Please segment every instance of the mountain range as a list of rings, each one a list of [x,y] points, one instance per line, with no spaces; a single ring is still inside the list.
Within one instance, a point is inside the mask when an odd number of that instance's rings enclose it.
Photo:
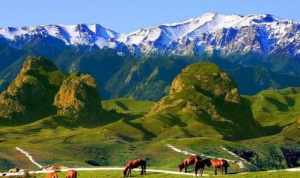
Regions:
[[[28,27],[14,27],[0,28],[0,33],[1,41],[6,41],[11,45],[19,48],[33,41],[37,38],[53,38],[59,40],[65,44],[77,46],[81,45],[94,46],[101,48],[110,48],[117,49],[121,52],[132,52],[135,54],[176,54],[180,55],[193,54],[200,54],[214,50],[218,50],[225,54],[252,52],[262,54],[287,54],[297,56],[300,54],[299,45],[299,36],[300,23],[289,20],[281,20],[269,14],[259,15],[249,15],[245,16],[237,15],[225,15],[214,13],[206,13],[201,16],[177,23],[169,24],[165,24],[148,28],[143,28],[131,33],[123,34],[114,31],[98,24],[56,25],[43,25]]]
[[[300,50],[300,23],[289,20],[283,20],[268,14],[260,15],[225,15],[214,13],[206,13],[201,16],[177,23],[160,25],[148,28],[143,28],[131,33],[123,34],[97,24],[59,25],[43,25],[27,27],[12,27],[0,28],[0,91],[6,88],[8,84],[15,78],[25,58],[30,55],[35,56],[43,56],[51,59],[59,68],[66,72],[71,72],[75,71],[92,74],[103,89],[101,95],[105,98],[110,98],[126,96],[131,96],[135,98],[157,100],[166,94],[173,78],[185,67],[190,64],[201,61],[210,61],[217,64],[234,78],[242,94],[254,94],[264,89],[271,88],[282,88],[290,86],[300,86],[300,62],[299,58]]]

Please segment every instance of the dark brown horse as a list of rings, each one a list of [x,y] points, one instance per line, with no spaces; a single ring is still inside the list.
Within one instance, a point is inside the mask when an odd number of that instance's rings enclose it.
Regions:
[[[211,165],[214,169],[215,175],[217,175],[217,170],[220,169],[223,176],[224,172],[226,174],[228,173],[228,169],[229,165],[228,161],[227,161],[223,159],[219,160],[220,159],[205,159],[200,161],[195,164],[195,175],[197,176],[198,171],[200,171],[200,176],[202,176],[205,166],[211,167]]]
[[[141,167],[141,175],[146,175],[146,169],[147,161],[144,159],[139,159],[135,160],[129,160],[127,163],[123,172],[124,177],[132,176],[131,175],[132,168],[133,169],[139,167]]]
[[[66,178],[77,178],[77,171],[73,170],[69,170],[67,173]]]
[[[187,168],[191,165],[195,165],[197,162],[201,160],[200,156],[196,155],[193,155],[186,158],[186,159],[182,161],[182,163],[178,165],[179,172],[182,172],[183,168],[185,172],[187,172]]]

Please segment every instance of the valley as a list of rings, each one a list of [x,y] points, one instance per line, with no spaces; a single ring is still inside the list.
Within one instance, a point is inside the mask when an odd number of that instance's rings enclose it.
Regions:
[[[149,158],[150,167],[171,170],[176,170],[178,163],[187,156],[171,149],[167,145],[172,145],[179,149],[210,156],[236,160],[237,158],[223,149],[223,147],[238,155],[254,166],[248,166],[246,170],[260,170],[281,169],[298,166],[299,141],[298,137],[300,90],[292,87],[280,90],[266,90],[252,96],[239,95],[237,86],[231,77],[214,64],[210,63],[200,63],[189,65],[174,79],[167,95],[158,101],[143,101],[127,98],[104,100],[98,95],[96,82],[91,75],[74,73],[70,74],[62,73],[48,60],[44,58],[28,57],[21,70],[16,78],[0,96],[0,107],[5,109],[0,114],[0,133],[1,137],[0,154],[0,163],[2,171],[14,167],[29,169],[38,169],[14,148],[19,147],[31,153],[37,162],[45,166],[54,164],[72,167],[94,167],[89,164],[91,160],[101,166],[123,166],[127,160],[141,157]],[[233,163],[229,169],[234,172],[242,171],[237,164]],[[35,99],[27,98],[23,96],[31,96]],[[42,99],[46,96],[50,101]]]

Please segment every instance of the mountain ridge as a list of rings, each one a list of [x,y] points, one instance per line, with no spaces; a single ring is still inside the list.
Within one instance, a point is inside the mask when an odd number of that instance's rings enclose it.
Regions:
[[[29,43],[36,38],[46,38],[51,37],[60,40],[67,45],[80,46],[95,46],[101,48],[107,48],[116,49],[122,53],[129,51],[133,54],[137,55],[146,54],[173,54],[182,55],[204,53],[210,53],[214,50],[219,50],[225,54],[253,52],[263,54],[270,54],[285,53],[289,55],[298,56],[300,53],[300,43],[297,42],[300,37],[300,23],[289,20],[282,20],[269,14],[255,15],[226,15],[210,12],[197,17],[177,23],[165,24],[139,29],[137,31],[129,33],[119,33],[103,26],[99,24],[56,25],[45,25],[18,27],[12,27],[0,28],[0,38],[8,42],[13,46],[19,47]],[[128,49],[124,51],[124,47]]]

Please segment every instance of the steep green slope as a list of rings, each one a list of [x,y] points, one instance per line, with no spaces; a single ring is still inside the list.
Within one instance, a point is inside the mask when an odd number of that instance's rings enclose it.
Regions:
[[[300,117],[300,110],[299,112],[300,104],[300,88],[288,88],[281,90],[266,90],[257,94],[257,95],[250,97],[251,99],[252,105],[251,105],[254,116],[262,125],[272,125],[285,126],[295,121],[296,117]]]
[[[102,104],[103,108],[107,110],[115,111],[119,113],[128,113],[132,114],[141,115],[141,116],[147,113],[151,108],[155,102],[149,101],[141,101],[135,100],[131,98],[118,98],[120,99],[115,99],[103,101]]]

